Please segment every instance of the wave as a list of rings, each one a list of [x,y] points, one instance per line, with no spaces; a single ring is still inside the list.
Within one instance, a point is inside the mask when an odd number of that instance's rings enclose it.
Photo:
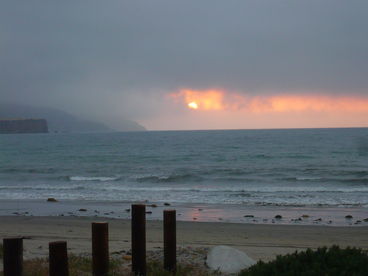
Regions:
[[[197,175],[191,174],[187,173],[189,174],[181,174],[163,175],[159,176],[157,175],[139,176],[135,177],[135,180],[140,183],[150,182],[155,183],[175,182],[191,181],[196,182],[203,180],[203,178]]]
[[[120,177],[105,177],[99,176],[101,177],[96,177],[78,176],[72,176],[68,178],[70,179],[68,180],[73,181],[98,181],[102,182],[111,181],[115,181],[120,179]]]
[[[0,171],[2,173],[12,173],[10,174],[17,173],[21,173],[38,174],[52,174],[56,172],[56,169],[54,168],[2,168]]]
[[[350,184],[348,183],[355,184],[368,184],[368,178],[338,178],[320,177],[287,177],[283,178],[279,178],[279,180],[287,181],[291,181],[291,182],[295,181],[299,181],[303,182],[303,181],[307,182],[310,181],[327,182],[331,183],[331,182],[335,183],[339,183]]]

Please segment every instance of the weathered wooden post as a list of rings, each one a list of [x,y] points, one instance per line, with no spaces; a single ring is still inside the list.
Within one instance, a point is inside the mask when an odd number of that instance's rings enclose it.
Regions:
[[[164,210],[164,223],[163,221],[164,227],[164,269],[170,271],[175,272],[176,270],[176,210]]]
[[[21,276],[23,273],[23,239],[21,238],[4,238],[3,241],[3,260],[4,276]]]
[[[108,222],[93,222],[92,225],[92,262],[93,276],[104,276],[108,274],[109,268],[109,253]]]
[[[131,233],[132,237],[132,270],[135,275],[146,275],[146,232],[145,209],[146,211],[145,205],[139,204],[133,204],[132,207]]]
[[[57,241],[55,242],[50,242],[49,245],[49,275],[52,276],[68,276],[69,274],[68,264],[67,247],[67,242],[65,241]]]

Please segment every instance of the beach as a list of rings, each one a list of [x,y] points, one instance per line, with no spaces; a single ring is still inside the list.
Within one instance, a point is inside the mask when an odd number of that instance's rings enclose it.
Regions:
[[[356,227],[337,227],[317,225],[266,225],[212,222],[188,222],[178,221],[177,226],[177,247],[210,247],[218,245],[228,245],[246,252],[252,259],[268,261],[274,259],[276,255],[289,253],[299,250],[324,246],[338,245],[342,247],[353,246],[368,249],[368,227],[364,226]],[[37,217],[15,216],[1,216],[0,221],[0,238],[19,236],[24,238],[24,259],[48,256],[48,243],[51,241],[64,240],[68,242],[68,248],[69,252],[78,254],[91,252],[91,223],[95,221],[105,221],[109,223],[110,254],[119,253],[123,254],[129,250],[131,245],[131,238],[130,220],[122,219],[98,219],[91,217]],[[146,225],[147,245],[147,250],[162,250],[163,246],[162,241],[162,221],[155,221],[149,220]]]

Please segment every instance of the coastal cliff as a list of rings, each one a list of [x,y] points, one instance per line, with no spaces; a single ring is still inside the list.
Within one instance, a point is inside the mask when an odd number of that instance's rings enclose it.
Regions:
[[[48,128],[47,121],[44,119],[0,119],[0,134],[22,133],[46,133],[48,132]]]

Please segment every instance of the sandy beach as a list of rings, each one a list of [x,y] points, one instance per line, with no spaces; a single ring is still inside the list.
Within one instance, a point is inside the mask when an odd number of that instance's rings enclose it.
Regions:
[[[345,227],[314,225],[272,225],[211,222],[188,222],[178,221],[177,226],[177,241],[178,247],[209,247],[217,245],[226,245],[235,247],[242,250],[256,260],[270,260],[279,254],[283,254],[305,249],[336,244],[343,247],[352,246],[368,249],[368,227],[364,226],[356,227]],[[90,217],[37,217],[15,216],[0,216],[0,238],[19,236],[24,237],[24,255],[26,259],[38,257],[44,257],[48,255],[48,241],[67,240],[69,252],[78,253],[91,253],[91,236],[90,223],[96,221],[105,221],[109,222],[110,248],[111,253],[130,250],[130,220],[122,219],[98,219]],[[149,220],[147,224],[147,250],[162,250],[162,221],[155,221]]]

